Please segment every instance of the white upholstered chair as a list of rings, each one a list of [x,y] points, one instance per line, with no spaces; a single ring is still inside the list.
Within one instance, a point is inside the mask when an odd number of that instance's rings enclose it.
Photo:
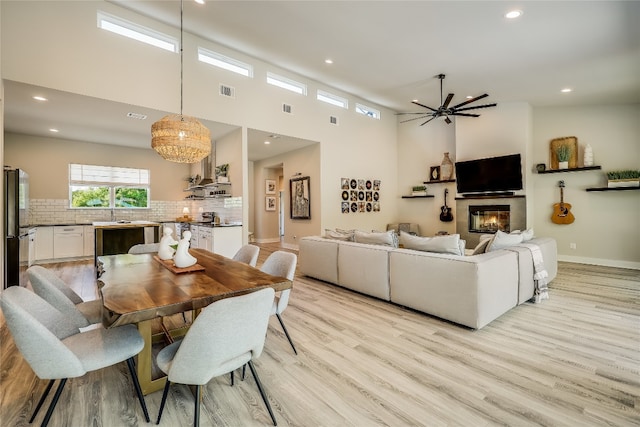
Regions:
[[[258,246],[248,244],[241,247],[236,253],[233,258],[234,260],[248,264],[253,267],[255,267],[257,263],[260,249]]]
[[[159,243],[151,243],[147,244],[137,244],[133,246],[128,250],[128,254],[138,254],[153,253],[157,253],[159,249]]]
[[[91,301],[85,301],[78,295],[61,279],[52,271],[39,265],[33,265],[27,269],[27,275],[35,293],[45,300],[66,316],[73,320],[75,325],[79,328],[86,327],[92,324],[100,323],[102,319],[102,301],[99,299]]]
[[[266,288],[248,294],[219,300],[204,308],[194,322],[182,341],[175,342],[160,351],[156,359],[158,367],[168,375],[160,406],[157,422],[159,425],[171,382],[196,386],[194,420],[194,426],[199,426],[201,387],[215,377],[229,373],[240,367],[248,364],[273,422],[276,426],[275,418],[252,361],[260,356],[263,350],[270,312],[274,297],[274,289]]]
[[[265,260],[260,269],[262,271],[275,276],[285,277],[289,280],[293,281],[297,262],[297,256],[293,253],[282,251],[275,251]],[[275,297],[271,313],[273,316],[275,314],[295,354],[297,355],[297,351],[281,317],[282,312],[287,308],[290,295],[291,289],[281,291],[279,295]]]
[[[41,426],[47,425],[68,379],[80,377],[87,373],[126,361],[146,421],[149,422],[149,416],[134,367],[134,356],[140,352],[144,345],[143,339],[134,325],[126,325],[110,329],[98,328],[81,333],[74,322],[42,298],[23,287],[14,286],[4,290],[0,296],[0,304],[8,327],[19,351],[38,377],[50,380],[31,417],[30,423],[34,420],[56,379],[60,381]]]

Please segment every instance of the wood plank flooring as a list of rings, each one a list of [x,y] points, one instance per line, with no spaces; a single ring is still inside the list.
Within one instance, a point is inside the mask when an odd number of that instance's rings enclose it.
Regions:
[[[282,316],[300,353],[295,357],[275,317],[271,319],[265,349],[255,364],[280,426],[640,426],[640,271],[565,263],[560,263],[558,276],[550,285],[550,300],[536,305],[528,303],[513,309],[478,332],[296,274],[289,306]],[[69,381],[51,420],[50,426],[130,426],[145,425],[124,364]],[[0,426],[25,426],[46,382],[36,377],[17,350],[5,325],[0,328]],[[211,381],[203,394],[201,426],[259,426],[272,425],[251,375],[231,388],[228,375]],[[193,398],[186,386],[172,386],[161,426],[187,426],[193,424]],[[95,298],[91,262],[49,264],[86,299]],[[153,423],[156,419],[162,392],[145,396]],[[259,266],[278,245],[262,245]]]

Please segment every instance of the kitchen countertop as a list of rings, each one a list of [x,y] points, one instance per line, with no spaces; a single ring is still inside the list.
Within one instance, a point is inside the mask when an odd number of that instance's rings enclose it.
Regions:
[[[161,224],[157,222],[148,221],[142,220],[135,220],[133,221],[113,221],[95,222],[94,221],[92,225],[96,228],[124,228],[143,227],[160,226]]]

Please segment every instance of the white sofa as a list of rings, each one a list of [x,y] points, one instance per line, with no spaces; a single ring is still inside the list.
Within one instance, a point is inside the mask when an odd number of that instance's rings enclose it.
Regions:
[[[476,329],[480,329],[512,308],[532,298],[534,293],[533,262],[530,250],[521,246],[514,246],[492,252],[469,256],[462,256],[419,251],[378,245],[349,242],[314,236],[301,238],[299,248],[299,270],[302,274],[404,306]],[[540,246],[549,282],[557,275],[557,249],[555,240],[551,238],[536,238],[528,242]]]

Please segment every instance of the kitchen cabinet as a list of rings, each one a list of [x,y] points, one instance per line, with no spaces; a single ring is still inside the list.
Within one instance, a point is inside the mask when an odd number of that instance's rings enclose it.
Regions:
[[[54,242],[53,233],[54,227],[50,226],[48,227],[36,227],[35,250],[35,260],[37,261],[41,260],[54,259]]]
[[[191,235],[190,243],[189,247],[192,248],[199,248],[199,231],[200,227],[198,226],[191,225],[190,229]]]
[[[84,253],[84,247],[83,226],[55,226],[53,232],[53,258],[65,258],[82,257]]]
[[[213,228],[213,252],[229,258],[232,258],[242,245],[242,226],[222,226]]]
[[[207,250],[213,253],[213,228],[209,227],[199,226],[198,239],[198,248]]]
[[[95,245],[94,226],[83,226],[83,232],[84,236],[83,239],[84,243],[83,248],[83,255],[87,257],[93,257],[95,250]]]
[[[28,267],[29,267],[34,264],[35,260],[35,255],[36,233],[36,229],[29,229],[28,236],[29,241],[28,246]]]

